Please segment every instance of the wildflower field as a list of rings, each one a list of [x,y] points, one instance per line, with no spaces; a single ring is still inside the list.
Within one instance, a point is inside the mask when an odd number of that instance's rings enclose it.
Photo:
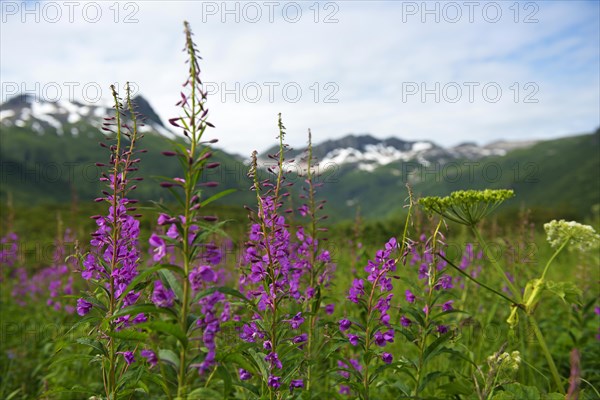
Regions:
[[[274,165],[264,170],[254,152],[248,163],[247,186],[255,201],[236,211],[218,204],[231,190],[207,197],[205,189],[218,187],[220,182],[203,179],[208,170],[219,168],[211,147],[220,135],[210,122],[209,101],[203,86],[200,56],[187,23],[185,29],[186,72],[182,94],[174,93],[182,112],[169,121],[186,139],[172,141],[162,154],[180,162],[180,175],[161,177],[156,183],[165,194],[154,202],[137,202],[135,187],[145,177],[137,174],[145,142],[139,128],[143,121],[128,89],[120,94],[113,86],[114,112],[104,119],[106,158],[97,161],[105,188],[93,204],[85,205],[70,216],[68,209],[58,214],[10,207],[2,215],[0,399],[478,399],[600,399],[599,252],[600,238],[588,221],[550,220],[536,225],[525,210],[516,218],[507,218],[501,205],[520,193],[509,190],[459,190],[446,197],[418,197],[407,184],[397,196],[405,211],[401,219],[385,226],[362,222],[358,215],[355,224],[339,225],[327,223],[328,208],[337,207],[319,194],[323,183],[314,172],[310,130],[302,179],[289,179],[284,114],[272,123],[278,151],[270,156]],[[31,240],[53,240],[53,245],[31,251]]]

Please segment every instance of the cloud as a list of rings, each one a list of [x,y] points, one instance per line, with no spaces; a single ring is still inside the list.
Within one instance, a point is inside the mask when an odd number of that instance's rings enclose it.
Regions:
[[[33,91],[50,82],[78,82],[77,98],[84,84],[94,81],[106,88],[112,82],[134,81],[164,119],[178,114],[174,106],[181,83],[185,80],[182,21],[189,19],[202,55],[203,79],[219,89],[208,101],[217,135],[223,148],[242,154],[267,148],[275,142],[277,113],[282,111],[292,145],[303,145],[309,127],[318,141],[366,131],[380,137],[396,136],[408,139],[430,139],[447,145],[467,141],[485,142],[505,138],[545,138],[593,130],[600,124],[600,84],[597,72],[600,68],[598,2],[529,2],[481,2],[472,11],[461,2],[389,2],[285,2],[214,2],[152,1],[79,3],[70,23],[65,3],[50,1],[26,5],[34,14],[13,13],[10,3],[22,7],[20,2],[2,1],[0,68],[3,85],[2,101],[6,82],[16,82]],[[53,7],[62,9],[62,18],[55,23],[48,22]],[[102,13],[96,23],[89,22],[97,4]],[[501,88],[501,98],[493,102],[493,89]],[[469,100],[470,82],[475,82],[473,102]],[[406,94],[415,84],[419,90],[414,95]],[[456,88],[463,90],[455,104]],[[495,21],[498,6],[502,14]],[[35,6],[40,18],[36,24]]]

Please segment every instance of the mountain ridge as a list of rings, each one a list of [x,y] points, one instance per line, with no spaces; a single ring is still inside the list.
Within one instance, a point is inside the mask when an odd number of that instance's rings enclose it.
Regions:
[[[583,216],[590,215],[593,205],[600,203],[600,129],[594,133],[551,140],[522,142],[498,141],[482,146],[467,142],[446,149],[428,140],[412,141],[395,138],[379,139],[369,134],[351,134],[339,139],[326,140],[314,145],[313,152],[318,161],[315,180],[326,185],[319,189],[319,195],[329,200],[331,220],[353,218],[359,206],[366,218],[382,218],[401,212],[408,182],[416,195],[444,195],[458,189],[512,188],[517,191],[516,205],[522,202],[529,207],[553,207],[565,215]],[[17,204],[69,202],[73,192],[82,200],[94,198],[103,188],[93,173],[95,162],[105,160],[108,153],[97,144],[107,136],[100,129],[103,118],[115,111],[104,105],[88,106],[75,102],[35,103],[25,95],[0,105],[1,146],[0,151],[0,202],[11,192]],[[140,175],[149,178],[156,176],[177,176],[180,172],[177,161],[160,154],[172,146],[168,139],[185,140],[163,126],[150,103],[141,106],[150,115],[141,131],[146,134],[140,144],[149,152],[141,156]],[[249,185],[247,160],[215,148],[215,161],[221,162],[221,168],[207,171],[203,179],[222,182],[217,189],[206,188],[206,196],[232,187],[238,191],[220,200],[227,205],[252,205],[256,198],[247,190]],[[136,196],[141,200],[160,199],[164,194],[157,183],[148,178],[138,185]],[[303,175],[306,167],[305,148],[297,148],[286,154],[287,159],[296,158],[292,174]],[[262,167],[272,166],[274,161],[261,154]],[[290,175],[299,183],[290,189],[299,192],[303,177]],[[490,179],[490,173],[497,170],[502,174],[498,179]]]

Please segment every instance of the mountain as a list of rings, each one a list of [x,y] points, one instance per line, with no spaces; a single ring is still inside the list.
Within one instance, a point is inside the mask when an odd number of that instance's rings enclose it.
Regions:
[[[12,98],[0,106],[0,127],[16,127],[29,129],[41,135],[50,132],[60,136],[69,135],[78,136],[82,125],[86,128],[90,126],[100,129],[103,122],[102,118],[114,113],[111,105],[101,104],[85,104],[75,101],[60,100],[55,102],[45,101],[39,101],[29,94],[23,94]],[[141,96],[136,96],[133,101],[137,109],[144,117],[144,126],[139,130],[144,133],[156,133],[169,138],[175,138],[174,134],[164,126],[159,117],[146,99]]]
[[[553,217],[580,218],[592,215],[592,208],[600,202],[600,129],[595,132],[555,140],[519,142],[501,141],[482,146],[469,142],[446,148],[429,140],[411,141],[396,138],[380,139],[370,135],[352,135],[315,144],[313,148],[315,180],[324,185],[318,188],[318,197],[328,199],[330,220],[352,219],[358,206],[365,218],[382,219],[402,213],[407,195],[406,184],[410,184],[416,196],[429,195],[444,195],[458,189],[513,188],[518,196],[507,206],[516,207],[523,205],[541,210],[550,209]],[[0,106],[0,202],[4,202],[9,191],[17,205],[69,202],[74,195],[82,201],[89,201],[98,196],[103,187],[98,180],[100,171],[94,164],[108,160],[108,151],[97,144],[106,138],[101,128],[102,119],[114,111],[107,105],[61,101],[57,102],[39,102],[26,94],[11,99]],[[184,142],[165,126],[148,101],[141,97],[136,97],[137,108],[145,114],[144,138],[138,143],[148,152],[141,155],[139,176],[144,177],[134,195],[141,200],[172,198],[158,184],[162,176],[174,177],[180,175],[180,166],[175,158],[165,157],[160,153],[171,148],[170,139]],[[223,189],[234,188],[238,191],[218,201],[224,205],[254,204],[255,198],[249,190],[248,167],[244,160],[216,148],[214,160],[221,162],[221,167],[205,171],[204,181],[221,181],[219,188],[206,188],[205,195],[212,195]],[[293,172],[287,180],[295,183],[291,190],[300,192],[306,167],[305,148],[291,150],[285,157],[296,160],[287,164]],[[275,147],[259,157],[265,167],[274,163],[265,154],[277,152]]]
[[[510,142],[504,141],[492,143],[486,146],[479,146],[474,143],[463,143],[450,148],[444,148],[431,141],[407,141],[393,137],[385,139],[378,139],[368,134],[357,135],[351,134],[339,139],[329,140],[313,146],[313,156],[316,162],[314,164],[316,173],[327,170],[328,166],[345,166],[350,165],[362,171],[373,172],[379,167],[398,162],[404,162],[415,161],[426,166],[436,163],[444,164],[454,160],[465,159],[477,160],[484,157],[505,155],[509,150],[528,147],[536,143],[532,141],[522,142]],[[305,157],[306,149],[299,149],[289,151],[288,156],[294,159],[299,168],[306,168]],[[276,153],[278,148],[274,146],[260,155],[261,162],[269,163],[268,154]]]
[[[593,208],[600,204],[600,129],[594,133],[578,135],[559,139],[543,141],[528,145],[500,143],[499,149],[508,148],[503,155],[498,151],[497,155],[469,157],[455,153],[457,157],[450,161],[395,161],[379,166],[371,171],[362,170],[351,163],[332,164],[322,170],[320,194],[335,206],[329,208],[334,217],[350,218],[358,206],[365,217],[383,219],[401,213],[407,194],[406,183],[410,184],[416,197],[433,195],[442,196],[461,189],[508,188],[515,189],[516,197],[507,203],[507,208],[530,207],[553,218],[566,218],[577,219],[594,214]]]
[[[108,151],[98,145],[107,137],[100,128],[104,117],[115,114],[109,105],[95,104],[88,105],[70,101],[44,102],[36,101],[32,96],[20,95],[0,105],[0,191],[1,201],[5,201],[9,191],[17,204],[69,202],[75,194],[82,202],[96,198],[104,187],[99,183],[100,169],[94,163],[108,161]],[[184,141],[163,125],[158,115],[143,97],[139,96],[133,100],[138,110],[144,114],[144,126],[139,127],[144,136],[138,143],[148,152],[140,155],[141,161],[138,175],[145,178],[140,182],[134,196],[142,200],[165,198],[170,199],[170,195],[157,184],[161,176],[173,177],[181,174],[180,166],[176,158],[163,156],[161,152],[171,149],[170,139]],[[223,182],[218,188],[205,188],[205,194],[210,195],[227,188],[241,189],[237,192],[222,199],[222,203],[238,204],[247,201],[252,201],[252,196],[246,190],[248,183],[238,158],[215,148],[213,160],[220,162],[225,167],[208,170],[204,180]]]

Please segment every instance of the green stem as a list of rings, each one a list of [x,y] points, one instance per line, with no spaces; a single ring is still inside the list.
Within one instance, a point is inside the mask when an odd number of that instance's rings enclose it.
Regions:
[[[502,267],[498,262],[492,255],[486,242],[481,235],[478,230],[475,226],[471,226],[472,231],[479,243],[482,247],[486,257],[505,281],[509,289],[512,293],[518,300],[519,304],[521,301],[521,294],[519,290],[515,286],[506,275],[506,274]]]
[[[548,261],[546,265],[542,275],[540,279],[544,280],[550,265],[557,256],[564,248],[569,242],[571,238],[570,235],[565,241],[556,251],[551,257]]]
[[[538,325],[536,320],[533,315],[528,315],[528,318],[534,331],[535,335],[547,361],[554,381],[557,388],[561,394],[565,394],[564,388],[559,374],[555,363],[549,350],[543,335]]]
[[[318,250],[318,245],[316,249],[314,244],[317,239],[316,213],[315,196],[315,191],[312,179],[312,158],[313,154],[312,149],[312,137],[310,129],[308,131],[309,141],[308,146],[307,169],[307,179],[309,188],[308,192],[309,196],[309,206],[311,223],[310,226],[311,230],[310,234],[312,239],[312,247],[310,255],[310,263],[311,267],[310,276],[310,287],[314,289],[315,281],[317,273],[316,264],[316,258]],[[309,317],[309,325],[307,347],[308,364],[307,367],[306,389],[309,394],[311,389],[312,371],[313,339],[313,334],[316,321],[316,314],[321,304],[316,304]]]
[[[474,278],[469,274],[465,272],[445,257],[439,253],[435,253],[444,260],[453,268],[458,272],[470,280],[481,286],[491,292],[497,295],[506,300],[512,304],[516,306],[522,307],[520,303],[510,298],[498,291],[488,286]]]

